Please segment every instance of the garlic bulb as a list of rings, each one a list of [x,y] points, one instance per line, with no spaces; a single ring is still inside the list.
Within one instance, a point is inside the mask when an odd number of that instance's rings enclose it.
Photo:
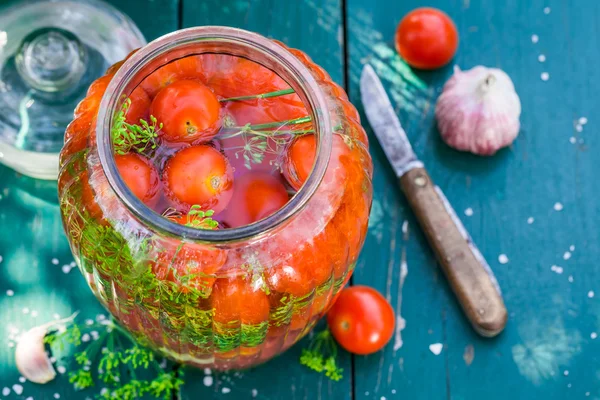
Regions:
[[[56,372],[46,352],[45,348],[44,339],[50,328],[54,326],[72,321],[78,313],[77,312],[67,318],[49,322],[43,325],[32,328],[20,337],[15,350],[15,359],[18,371],[27,379],[32,382],[41,384],[49,382],[55,378]]]
[[[453,76],[447,81],[437,102],[435,114],[440,132],[443,139],[448,145],[456,149],[470,152],[481,155],[491,155],[501,148],[510,145],[517,136],[520,128],[519,118],[521,111],[521,104],[510,77],[502,70],[478,66],[468,71],[462,71],[456,66]]]

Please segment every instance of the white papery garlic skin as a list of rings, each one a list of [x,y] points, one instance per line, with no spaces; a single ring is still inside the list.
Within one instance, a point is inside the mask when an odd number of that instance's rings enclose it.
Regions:
[[[57,325],[64,324],[72,321],[78,313],[77,312],[67,318],[49,322],[43,325],[32,328],[21,336],[18,341],[15,351],[15,359],[17,368],[24,377],[31,382],[43,384],[52,380],[56,377],[56,372],[45,349],[44,339],[49,329]]]
[[[520,130],[519,118],[521,113],[521,104],[512,81],[508,75],[500,69],[477,66],[470,70],[462,71],[455,65],[454,75],[445,83],[442,93],[438,99],[435,114],[439,130],[444,141],[450,146],[458,150],[467,151],[480,155],[492,155],[499,149],[509,145],[514,141]]]

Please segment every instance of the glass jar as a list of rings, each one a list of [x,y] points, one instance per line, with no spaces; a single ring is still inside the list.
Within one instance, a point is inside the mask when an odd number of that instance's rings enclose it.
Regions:
[[[349,280],[365,237],[372,197],[372,168],[367,139],[356,110],[349,102],[344,90],[333,82],[327,73],[303,53],[251,32],[226,27],[200,27],[178,31],[156,40],[109,69],[106,75],[91,85],[87,96],[76,109],[74,120],[67,129],[60,162],[59,193],[63,222],[75,258],[92,291],[118,321],[140,341],[173,360],[197,366],[221,369],[244,368],[263,362],[284,351],[308,332],[326,311],[339,291]],[[317,150],[312,170],[303,186],[287,204],[270,216],[255,223],[234,229],[202,230],[175,223],[146,207],[128,188],[118,173],[113,156],[110,129],[114,117],[125,97],[130,95],[148,75],[162,66],[183,58],[206,53],[226,54],[246,58],[270,69],[286,81],[302,99],[311,117],[316,134]]]

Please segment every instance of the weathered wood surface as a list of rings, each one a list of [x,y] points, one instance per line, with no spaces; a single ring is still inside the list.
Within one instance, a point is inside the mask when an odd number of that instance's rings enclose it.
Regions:
[[[299,366],[300,345],[264,366],[240,373],[215,375],[209,387],[202,371],[187,371],[182,399],[237,398],[288,399],[481,399],[557,399],[600,398],[600,366],[596,333],[600,331],[599,283],[598,174],[600,162],[594,151],[600,144],[595,111],[600,101],[598,82],[600,4],[596,1],[434,0],[427,4],[446,10],[456,22],[462,39],[455,63],[464,69],[480,64],[502,68],[512,77],[523,104],[522,132],[513,146],[488,159],[453,151],[440,141],[433,119],[433,105],[443,82],[451,73],[451,67],[432,73],[411,72],[394,53],[392,41],[396,25],[404,14],[421,3],[415,1],[329,0],[275,1],[111,0],[134,19],[149,40],[179,27],[222,24],[254,30],[306,51],[340,83],[347,81],[350,97],[360,109],[358,79],[363,63],[370,62],[383,78],[417,154],[424,160],[433,179],[443,190],[498,276],[510,315],[506,331],[496,339],[481,339],[473,332],[452,295],[379,147],[372,136],[371,152],[375,165],[375,197],[367,242],[352,282],[374,286],[388,296],[406,326],[384,351],[367,357],[341,355],[345,379],[335,384]],[[53,399],[56,392],[63,398],[86,398],[83,393],[74,393],[63,376],[45,387],[19,382],[9,342],[16,329],[22,330],[78,309],[88,318],[102,311],[75,269],[66,275],[62,267],[73,261],[60,223],[53,185],[22,178],[0,166],[0,307],[5,323],[0,326],[0,389],[20,383],[25,389],[21,395],[10,394],[1,398]],[[578,130],[576,121],[583,116],[590,120]],[[437,344],[444,346],[438,356],[429,350]],[[547,82],[540,79],[543,72],[550,73]],[[498,260],[504,253],[507,263]]]

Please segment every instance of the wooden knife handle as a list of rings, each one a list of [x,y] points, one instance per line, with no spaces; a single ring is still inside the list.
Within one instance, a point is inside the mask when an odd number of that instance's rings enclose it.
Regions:
[[[460,221],[440,190],[433,184],[425,168],[415,168],[405,173],[400,179],[400,184],[446,276],[466,315],[476,331],[482,336],[493,337],[502,332],[507,320],[507,311],[495,278],[487,263],[473,243]]]

